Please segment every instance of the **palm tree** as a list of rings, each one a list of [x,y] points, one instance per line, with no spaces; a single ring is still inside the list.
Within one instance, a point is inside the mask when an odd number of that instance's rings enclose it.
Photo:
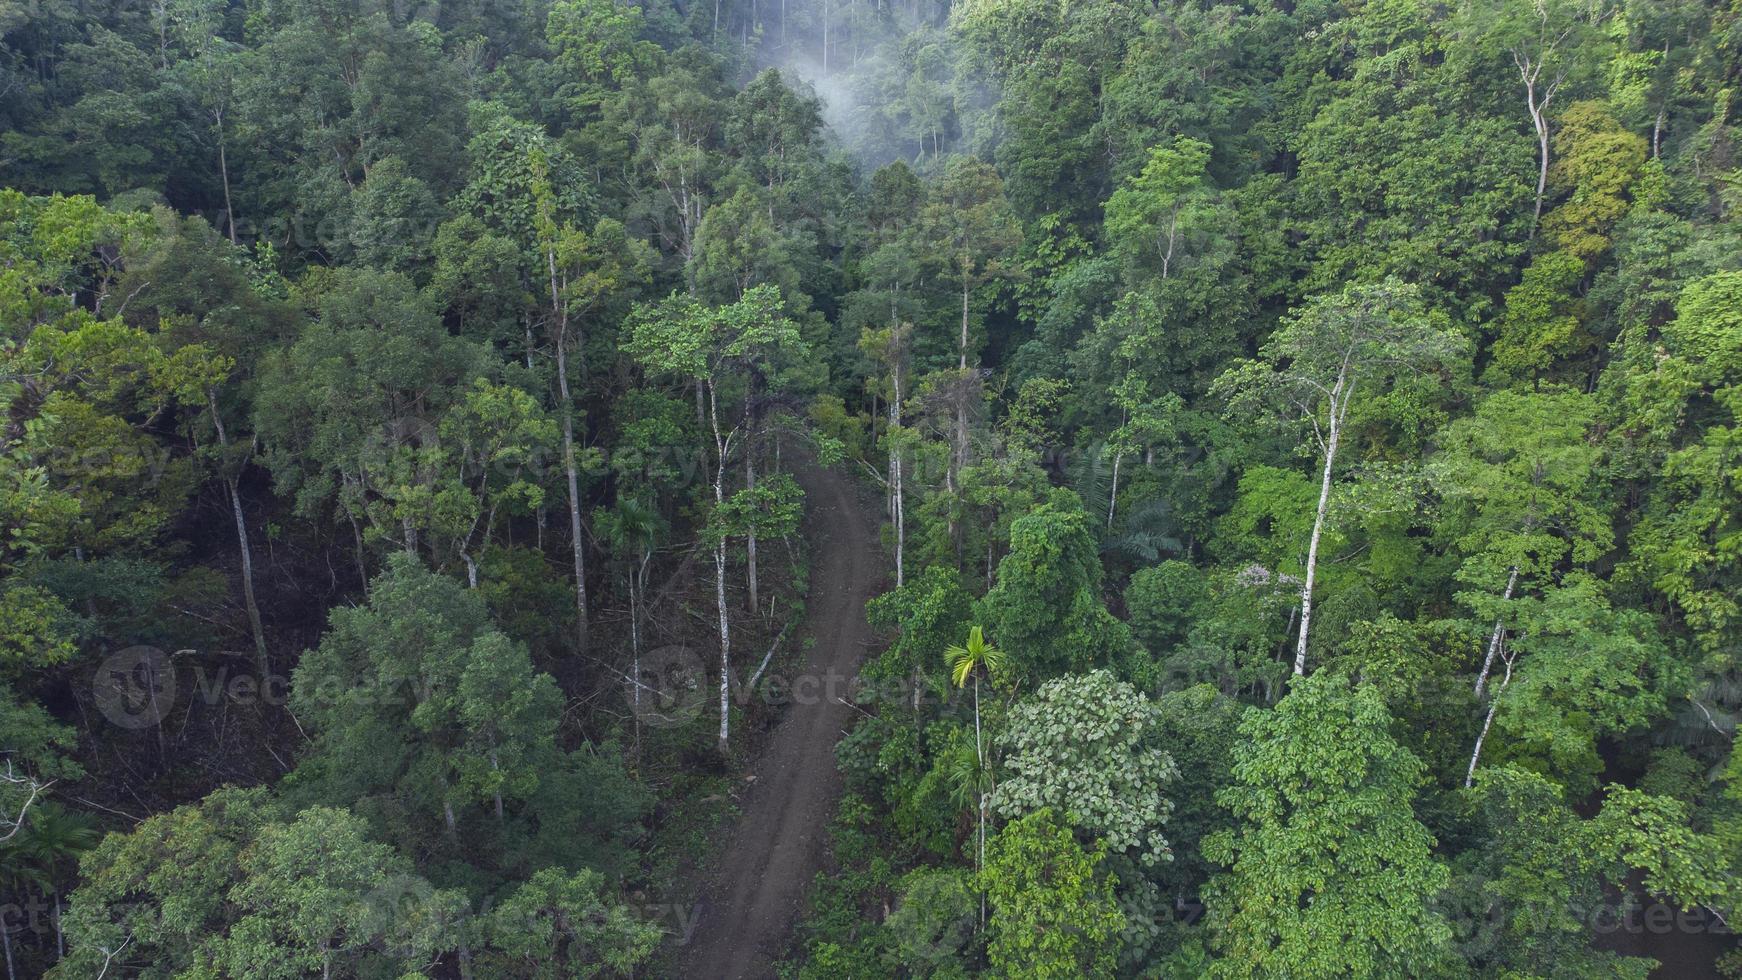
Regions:
[[[957,688],[962,688],[972,679],[974,692],[975,758],[979,772],[985,773],[987,769],[983,746],[979,691],[982,672],[992,679],[1002,677],[1006,669],[1006,655],[985,640],[982,627],[977,625],[971,628],[966,646],[953,645],[945,650],[945,658],[951,672],[951,680]],[[988,792],[982,783],[978,796],[978,824],[977,869],[983,868],[985,853],[985,827]],[[982,890],[980,920],[982,928],[985,920],[984,895]]]

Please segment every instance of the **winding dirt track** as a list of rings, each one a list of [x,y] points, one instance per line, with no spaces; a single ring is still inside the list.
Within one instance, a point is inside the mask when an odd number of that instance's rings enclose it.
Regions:
[[[802,667],[791,676],[792,701],[750,771],[754,777],[724,851],[712,859],[694,933],[674,957],[680,977],[690,980],[762,980],[775,976],[775,964],[786,949],[809,883],[824,866],[826,833],[841,790],[833,749],[851,720],[854,710],[836,699],[846,695],[871,635],[863,610],[884,576],[875,525],[866,519],[853,484],[841,474],[806,461],[794,473],[806,493],[807,507],[802,528],[812,548],[806,631],[815,640]]]

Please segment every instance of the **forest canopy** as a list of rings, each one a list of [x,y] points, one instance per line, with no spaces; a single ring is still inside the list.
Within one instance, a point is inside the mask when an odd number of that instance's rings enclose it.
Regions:
[[[725,849],[756,757],[806,711],[842,711],[812,781],[835,792],[805,838],[827,839],[827,863],[802,868],[803,916],[757,937],[784,977],[1742,977],[1742,755],[1742,132],[1742,5],[1734,0],[781,0],[454,0],[48,0],[0,6],[0,939],[8,978],[682,976],[709,863]],[[879,546],[862,560],[870,647],[816,630],[844,508],[861,508]],[[844,644],[860,668],[852,697],[804,695],[812,653]]]

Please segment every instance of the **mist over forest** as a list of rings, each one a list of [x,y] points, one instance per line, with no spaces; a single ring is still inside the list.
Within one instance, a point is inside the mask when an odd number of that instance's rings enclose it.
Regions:
[[[739,978],[1469,978],[1555,980],[1742,977],[1742,754],[1742,82],[1742,0],[514,0],[0,0],[0,947],[8,980]]]

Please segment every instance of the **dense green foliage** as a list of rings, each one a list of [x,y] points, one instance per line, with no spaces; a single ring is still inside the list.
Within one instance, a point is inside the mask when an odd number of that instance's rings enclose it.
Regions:
[[[820,879],[790,955],[795,976],[1644,977],[1654,958],[1742,974],[1727,926],[1742,909],[1742,384],[1742,7],[1731,0],[1249,0],[1044,0],[363,4],[322,0],[163,0],[0,6],[0,900],[8,977],[569,977],[660,973],[660,910],[691,838],[709,842],[728,775],[781,707],[746,683],[797,622],[806,586],[799,466],[840,465],[881,492],[889,587],[866,610],[887,643],[864,662],[878,696],[836,749],[848,790],[830,835],[840,873]],[[1673,929],[1607,935],[1654,912]]]

